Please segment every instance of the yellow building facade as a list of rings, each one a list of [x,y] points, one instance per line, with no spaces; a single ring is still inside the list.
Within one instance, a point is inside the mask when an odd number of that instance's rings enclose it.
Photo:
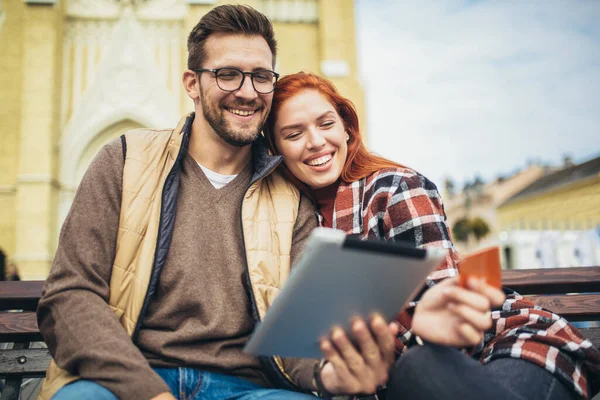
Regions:
[[[558,231],[589,230],[600,227],[600,157],[584,164],[559,171],[536,182],[534,187],[509,199],[497,209],[499,222],[501,229],[506,231],[517,230],[554,230]],[[580,171],[587,166],[590,172]]]
[[[213,7],[228,2],[205,0],[0,0],[0,185],[0,246],[16,264],[22,279],[43,279],[48,273],[58,241],[60,227],[67,214],[83,173],[99,149],[107,142],[131,128],[144,127],[158,128],[173,127],[181,116],[193,108],[182,89],[181,78],[187,60],[186,37],[201,17]],[[353,0],[248,0],[244,2],[267,14],[274,23],[278,45],[277,72],[287,74],[302,70],[314,72],[331,79],[343,93],[354,101],[364,127],[364,94],[358,79],[354,7]]]
[[[506,266],[513,268],[550,268],[580,266],[594,266],[600,264],[600,156],[581,164],[569,166],[540,178],[507,200],[497,208],[497,212],[501,233],[501,241]]]

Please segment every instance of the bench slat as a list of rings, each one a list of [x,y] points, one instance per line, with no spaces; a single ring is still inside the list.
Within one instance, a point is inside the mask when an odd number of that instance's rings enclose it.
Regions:
[[[579,294],[575,295],[535,295],[525,296],[537,305],[552,311],[563,317],[569,321],[585,321],[600,320],[600,295],[596,294]]]
[[[0,376],[6,377],[12,375],[37,376],[43,376],[47,369],[51,359],[48,349],[43,348],[29,349],[6,350],[0,351]]]
[[[36,310],[42,291],[44,281],[0,281],[0,311],[15,309],[20,309],[30,311]]]
[[[502,284],[516,291],[521,294],[540,294],[573,293],[600,292],[600,267],[574,267],[570,268],[550,269],[534,269],[502,270]]]
[[[0,312],[0,342],[22,342],[26,341],[30,342],[43,340],[39,332],[37,324],[36,312]]]

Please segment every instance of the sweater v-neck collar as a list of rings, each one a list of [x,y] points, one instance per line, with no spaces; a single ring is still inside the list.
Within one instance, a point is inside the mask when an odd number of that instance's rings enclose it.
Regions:
[[[189,153],[185,160],[186,165],[201,182],[203,191],[206,195],[211,197],[213,201],[217,201],[225,196],[230,195],[238,189],[240,185],[248,186],[252,175],[252,164],[250,160],[243,169],[237,175],[233,180],[224,186],[218,189],[214,187],[198,163],[197,163]]]

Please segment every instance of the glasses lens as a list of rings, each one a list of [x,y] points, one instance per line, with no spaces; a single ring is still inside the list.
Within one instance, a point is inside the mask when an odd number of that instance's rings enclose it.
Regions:
[[[253,82],[255,90],[260,93],[269,93],[274,90],[275,80],[275,74],[271,71],[265,70],[261,70],[263,71],[258,71],[253,74]]]
[[[217,81],[218,86],[223,90],[230,91],[234,91],[238,89],[241,85],[243,74],[239,71],[235,69],[224,68],[219,70],[218,74],[216,75]]]

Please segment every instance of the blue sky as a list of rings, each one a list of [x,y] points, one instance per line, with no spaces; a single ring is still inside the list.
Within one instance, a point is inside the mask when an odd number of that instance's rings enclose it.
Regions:
[[[577,163],[600,155],[600,1],[588,0],[482,1],[378,0],[356,0],[356,14],[360,77],[366,94],[369,147],[377,153],[415,168],[442,187],[444,177],[449,176],[460,182],[479,173],[485,180],[510,173],[533,159],[560,165],[563,155],[571,155]]]

